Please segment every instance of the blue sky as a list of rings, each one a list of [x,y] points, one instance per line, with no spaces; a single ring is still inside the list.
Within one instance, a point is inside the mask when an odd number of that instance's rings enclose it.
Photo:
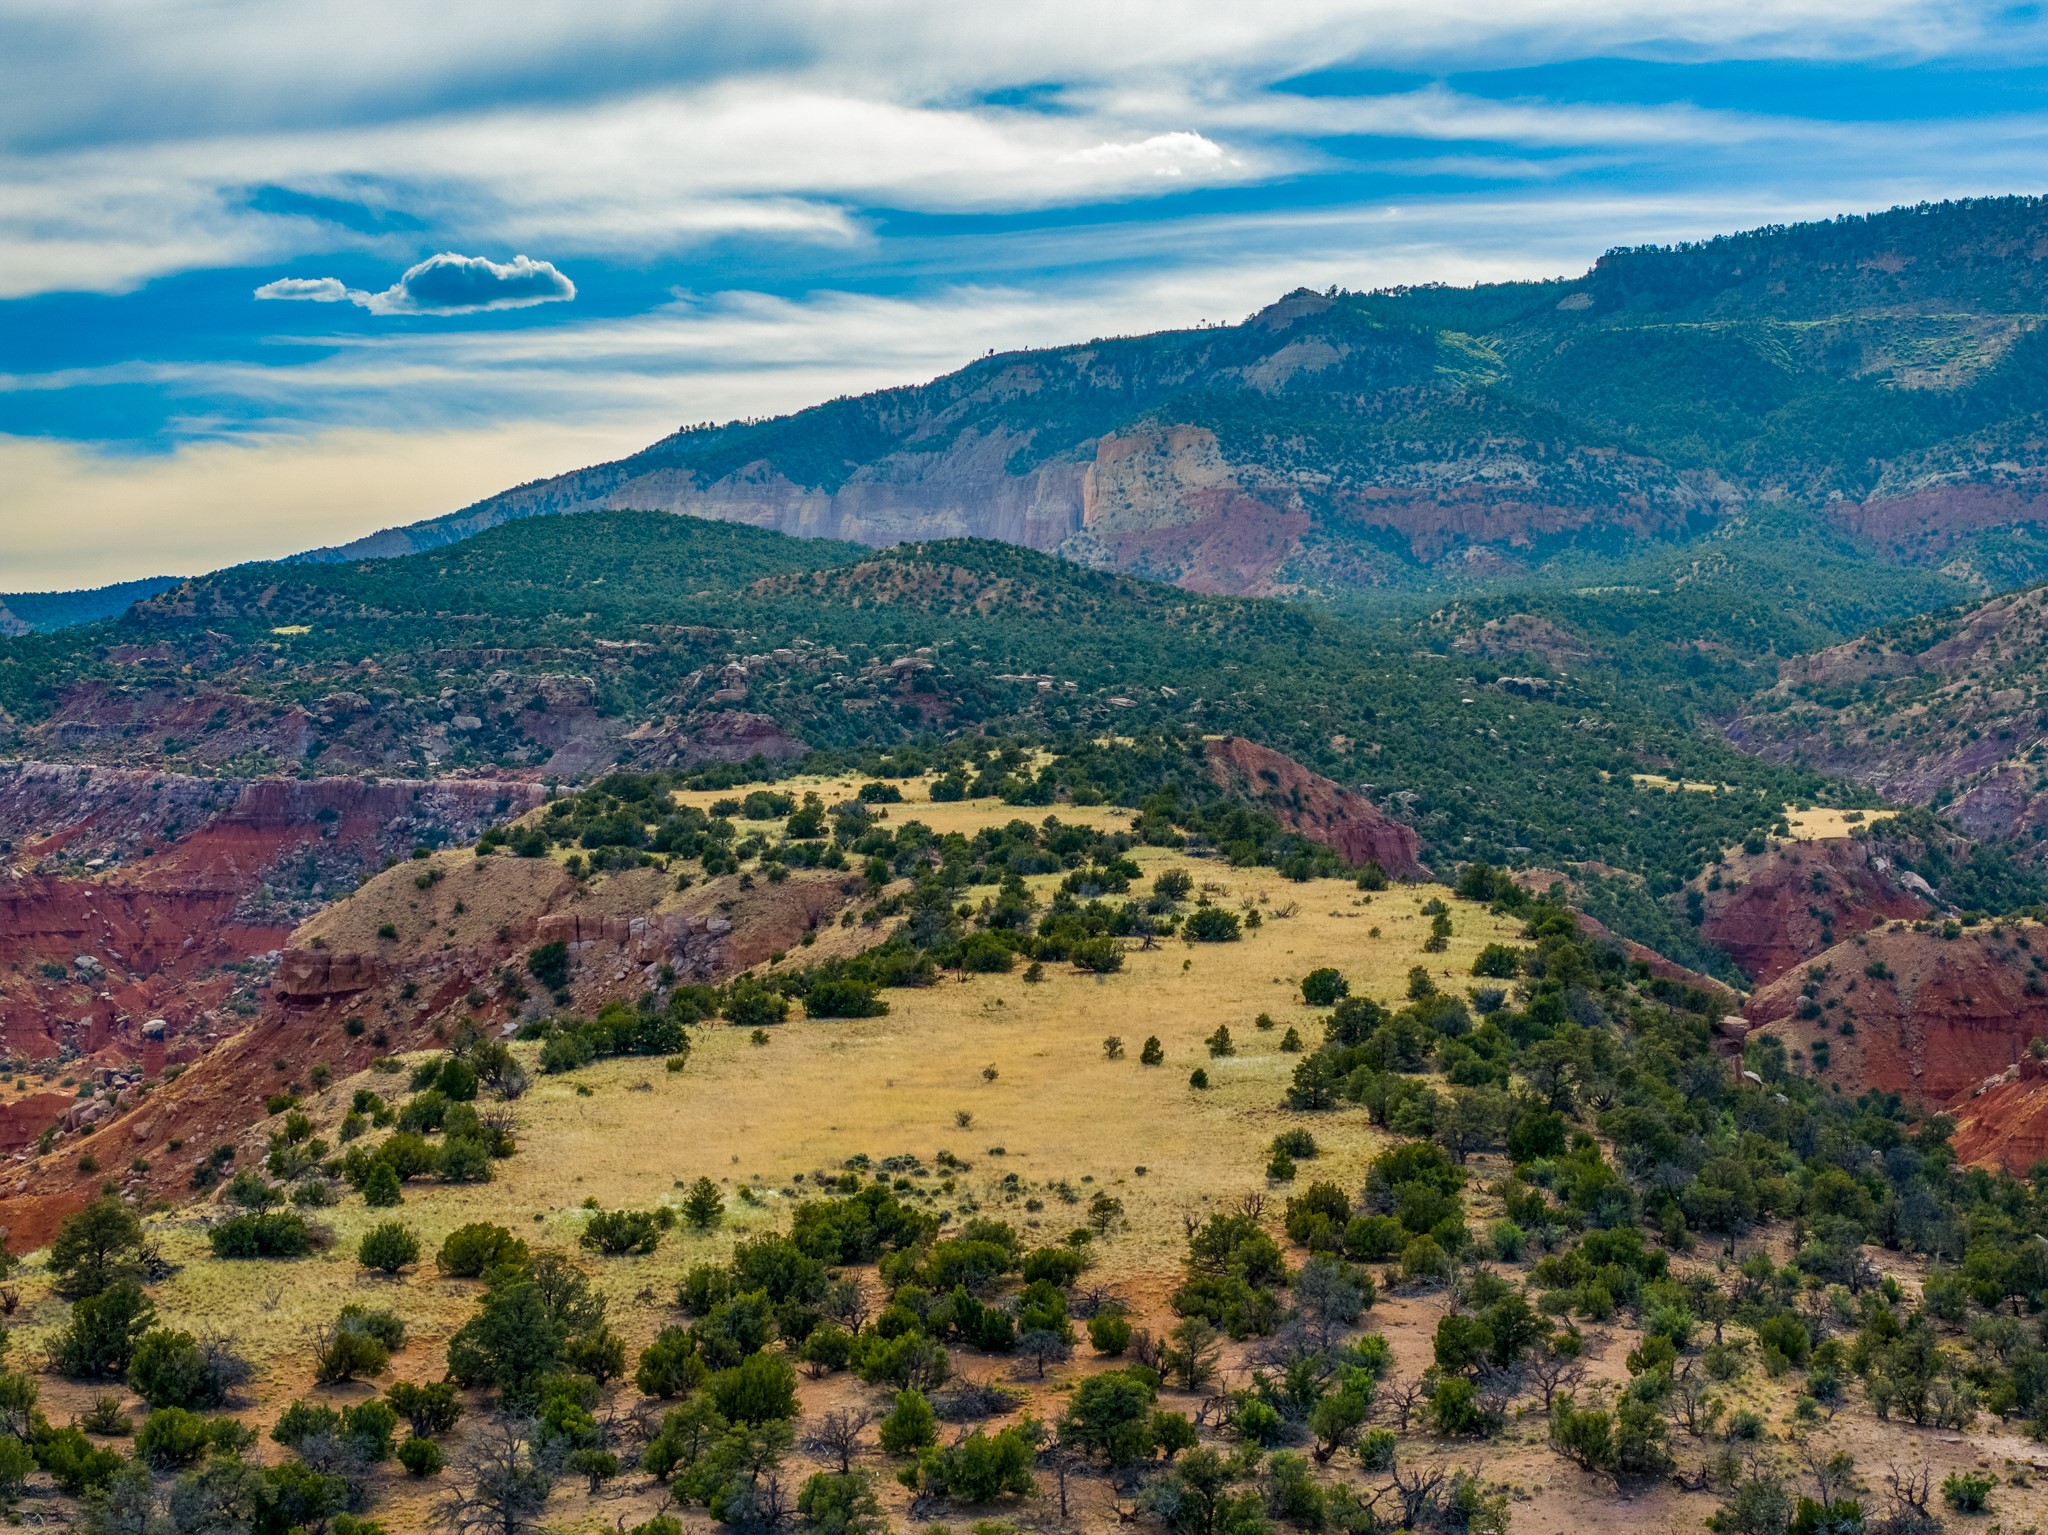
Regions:
[[[1637,0],[1075,3],[962,6],[955,0],[566,5],[66,0],[0,0],[0,591],[78,585],[280,554],[451,509],[507,485],[634,449],[682,422],[772,413],[852,390],[927,378],[987,351],[1240,317],[1289,288],[1577,273],[1606,248],[1952,195],[2043,190],[2048,130],[2048,25],[2038,8],[1887,0],[1650,4]]]

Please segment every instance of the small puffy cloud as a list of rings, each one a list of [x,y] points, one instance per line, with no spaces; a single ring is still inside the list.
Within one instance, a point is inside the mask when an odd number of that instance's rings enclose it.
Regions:
[[[258,300],[348,301],[377,314],[454,315],[523,307],[573,299],[577,293],[573,282],[551,263],[517,254],[509,264],[445,251],[411,267],[390,288],[377,292],[349,289],[337,278],[286,278],[263,284],[253,294]]]
[[[391,289],[374,296],[380,303],[369,306],[381,312],[453,314],[518,307],[574,299],[576,290],[572,282],[551,263],[520,255],[504,265],[484,258],[442,252],[410,268]]]
[[[255,298],[265,300],[298,300],[320,302],[341,302],[350,300],[352,295],[342,282],[333,278],[318,278],[312,279],[286,278],[267,283],[255,290]]]

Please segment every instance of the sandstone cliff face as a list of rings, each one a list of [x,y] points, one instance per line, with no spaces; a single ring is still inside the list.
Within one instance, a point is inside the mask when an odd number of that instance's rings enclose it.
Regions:
[[[1812,1060],[1816,1041],[1825,1041],[1828,1065],[1821,1075],[1850,1095],[1869,1089],[1899,1093],[1923,1107],[1936,1108],[2022,1059],[2031,1040],[2048,1032],[2048,931],[2032,923],[1964,928],[1951,939],[1937,923],[1923,931],[1887,926],[1835,946],[1753,994],[1744,1012],[1751,1023]]]
[[[657,468],[630,475],[608,489],[597,504],[609,509],[682,512],[801,536],[833,538],[873,545],[962,537],[984,537],[1051,551],[1081,524],[1088,468],[1085,455],[1076,451],[1018,474],[1007,468],[1011,456],[1029,444],[1029,436],[969,429],[937,451],[893,453],[861,468],[832,488],[799,485],[762,459],[711,480],[683,469]]]
[[[1420,840],[1411,828],[1387,816],[1367,799],[1307,769],[1289,757],[1241,738],[1229,737],[1209,741],[1205,748],[1210,771],[1215,781],[1264,805],[1297,833],[1331,848],[1354,866],[1376,861],[1391,875],[1405,879],[1427,874],[1419,859]]]
[[[1546,444],[1492,441],[1422,459],[1403,458],[1316,472],[1285,471],[1225,449],[1214,430],[1197,424],[1147,420],[1062,448],[1047,461],[1013,474],[1007,463],[1030,438],[969,430],[939,453],[890,455],[831,487],[799,485],[763,459],[711,480],[687,469],[661,468],[593,484],[590,507],[677,512],[801,535],[880,545],[961,537],[990,538],[1059,553],[1079,561],[1217,594],[1284,595],[1314,585],[1383,584],[1390,571],[1367,572],[1372,556],[1317,548],[1316,530],[1328,525],[1386,535],[1415,562],[1465,561],[1479,547],[1526,554],[1541,543],[1597,531],[1601,537],[1666,538],[1721,514],[1734,492],[1711,477],[1672,473],[1645,459]]]

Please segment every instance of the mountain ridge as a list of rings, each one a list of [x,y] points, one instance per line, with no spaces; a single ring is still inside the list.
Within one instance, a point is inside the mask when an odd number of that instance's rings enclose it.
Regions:
[[[929,382],[843,398],[770,420],[685,428],[629,457],[520,486],[448,515],[302,555],[309,562],[372,558],[442,546],[508,520],[592,509],[670,511],[870,545],[984,536],[1213,593],[1315,596],[1460,584],[1543,573],[1563,557],[1620,556],[1691,541],[1742,513],[1783,501],[1822,512],[1880,562],[1952,566],[1986,588],[2047,576],[2048,420],[2048,202],[2016,196],[1935,204],[1750,231],[1681,246],[1617,249],[1576,279],[1350,292],[1296,290],[1239,323],[990,356]]]

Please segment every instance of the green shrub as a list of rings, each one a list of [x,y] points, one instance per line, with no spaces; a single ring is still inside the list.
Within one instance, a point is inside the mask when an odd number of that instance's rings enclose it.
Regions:
[[[1271,1143],[1270,1150],[1274,1155],[1285,1154],[1294,1159],[1312,1159],[1318,1156],[1320,1149],[1312,1133],[1305,1128],[1293,1128],[1280,1132]]]
[[[1398,1256],[1408,1239],[1406,1231],[1399,1220],[1390,1215],[1378,1214],[1352,1218],[1345,1227],[1344,1242],[1346,1253],[1352,1258],[1367,1261],[1386,1261]]]
[[[76,1378],[125,1378],[140,1341],[154,1317],[154,1305],[134,1280],[121,1280],[100,1293],[80,1299],[73,1306],[70,1321],[51,1346],[51,1366],[60,1374]]]
[[[36,1459],[29,1445],[11,1435],[0,1436],[0,1499],[14,1499],[23,1492],[30,1474],[35,1469]]]
[[[442,1182],[454,1184],[489,1182],[493,1177],[491,1151],[482,1140],[466,1136],[454,1136],[445,1140],[436,1159],[436,1173]]]
[[[1365,1431],[1357,1441],[1356,1452],[1361,1468],[1369,1474],[1383,1474],[1393,1468],[1398,1445],[1398,1437],[1392,1429],[1374,1428]]]
[[[394,1275],[407,1266],[416,1263],[420,1255],[420,1243],[415,1233],[401,1221],[386,1221],[375,1227],[362,1238],[358,1250],[358,1261],[363,1267]]]
[[[936,1421],[930,1404],[922,1393],[914,1389],[906,1389],[897,1393],[893,1408],[882,1420],[879,1427],[879,1442],[884,1452],[899,1455],[913,1454],[936,1443]]]
[[[105,1490],[126,1463],[124,1457],[109,1449],[95,1445],[75,1426],[39,1433],[33,1444],[33,1459],[51,1475],[61,1491],[75,1498]]]
[[[787,1019],[790,1004],[782,995],[759,985],[737,986],[728,994],[722,1013],[733,1026],[749,1030],[780,1024]]]
[[[1090,1342],[1097,1352],[1108,1357],[1120,1357],[1129,1346],[1133,1333],[1132,1325],[1122,1314],[1103,1310],[1090,1318],[1087,1327]]]
[[[230,1417],[207,1418],[181,1408],[167,1407],[152,1411],[136,1435],[136,1456],[157,1471],[170,1470],[190,1465],[209,1453],[236,1454],[255,1442],[255,1433]]]
[[[978,1430],[948,1448],[924,1450],[919,1462],[918,1477],[929,1491],[965,1505],[988,1504],[1003,1496],[1028,1496],[1036,1489],[1032,1469],[1037,1451],[1031,1433],[1019,1425],[990,1435]]]
[[[529,952],[526,964],[527,972],[550,992],[559,990],[567,984],[569,973],[569,957],[566,942],[553,941],[537,946]]]
[[[296,1258],[304,1256],[312,1250],[314,1236],[304,1217],[295,1212],[252,1212],[219,1222],[207,1234],[214,1257],[225,1259]]]
[[[446,1432],[461,1418],[464,1408],[454,1384],[444,1381],[417,1383],[400,1381],[394,1384],[386,1394],[386,1399],[395,1411],[407,1422],[415,1438],[430,1438]]]
[[[445,1466],[445,1458],[439,1446],[429,1438],[413,1436],[400,1443],[396,1452],[399,1463],[411,1476],[422,1477],[437,1474]]]
[[[592,1212],[579,1239],[579,1245],[607,1256],[634,1254],[646,1255],[654,1252],[667,1225],[673,1222],[672,1211],[600,1211]],[[666,1224],[660,1217],[665,1213],[670,1217]]]
[[[1506,979],[1514,977],[1520,969],[1521,957],[1519,951],[1507,945],[1489,942],[1474,960],[1471,973],[1476,977]]]
[[[1066,959],[1078,969],[1092,974],[1111,974],[1121,970],[1124,962],[1123,951],[1113,937],[1101,936],[1075,940],[1067,946]]]
[[[503,1226],[487,1222],[475,1222],[458,1228],[445,1239],[437,1257],[437,1265],[443,1276],[460,1278],[480,1278],[493,1268],[524,1265],[529,1256],[528,1245]]]
[[[711,1402],[728,1421],[753,1425],[793,1417],[797,1411],[795,1370],[787,1358],[778,1353],[755,1352],[736,1366],[711,1375],[706,1387]]]
[[[1946,1476],[1941,1486],[1943,1500],[1958,1513],[1974,1514],[1986,1511],[1990,1494],[1996,1484],[1990,1476],[1974,1472],[1954,1472]]]
[[[805,1011],[809,1017],[821,1019],[862,1018],[882,1016],[888,1013],[888,1004],[879,998],[875,988],[866,982],[850,979],[830,979],[815,982],[804,996]]]
[[[400,1180],[396,1170],[388,1160],[379,1159],[371,1166],[363,1186],[365,1204],[372,1208],[389,1208],[399,1206],[403,1201]]]
[[[140,1337],[128,1369],[128,1383],[150,1408],[208,1408],[223,1405],[227,1387],[216,1375],[206,1355],[189,1333],[158,1327]]]
[[[1185,939],[1190,942],[1209,943],[1237,941],[1241,935],[1241,923],[1237,914],[1217,906],[1199,907],[1189,915],[1182,929]]]
[[[1321,967],[1310,972],[1300,982],[1303,999],[1308,1006],[1328,1007],[1333,1005],[1341,998],[1349,994],[1349,985],[1342,973],[1331,967]]]
[[[708,1371],[693,1333],[682,1327],[670,1326],[662,1329],[652,1343],[641,1354],[635,1374],[635,1385],[643,1395],[665,1399],[685,1398],[704,1381]]]

